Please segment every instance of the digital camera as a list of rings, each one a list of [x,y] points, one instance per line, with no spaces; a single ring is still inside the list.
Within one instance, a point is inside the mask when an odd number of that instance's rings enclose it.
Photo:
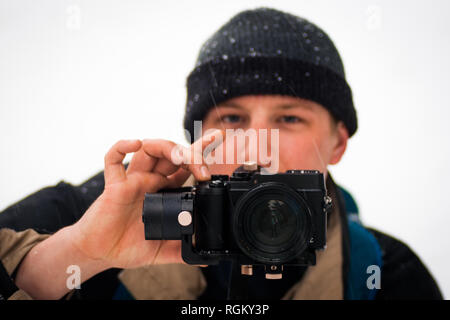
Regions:
[[[323,173],[315,170],[289,170],[285,173],[271,174],[263,174],[256,165],[250,164],[239,168],[231,176],[223,175],[213,175],[210,181],[200,182],[195,186],[161,190],[157,193],[145,195],[143,210],[143,220],[145,227],[145,239],[150,240],[182,240],[181,251],[183,260],[188,264],[205,265],[217,264],[220,260],[232,260],[241,265],[242,274],[252,274],[252,265],[264,265],[266,278],[273,279],[281,278],[284,265],[315,265],[316,259],[315,250],[326,248],[326,236],[327,214],[331,207],[331,199],[327,194]]]

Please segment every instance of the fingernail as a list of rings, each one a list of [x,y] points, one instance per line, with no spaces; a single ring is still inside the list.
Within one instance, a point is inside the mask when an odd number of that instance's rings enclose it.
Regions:
[[[210,174],[208,168],[206,166],[202,166],[200,170],[201,174],[203,178],[208,179],[210,178]]]
[[[182,146],[176,145],[171,151],[171,161],[176,165],[180,165],[184,162]]]

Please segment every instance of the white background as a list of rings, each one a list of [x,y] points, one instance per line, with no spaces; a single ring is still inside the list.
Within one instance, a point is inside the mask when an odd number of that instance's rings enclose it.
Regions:
[[[320,26],[333,40],[343,59],[349,84],[352,88],[359,119],[359,131],[349,142],[348,150],[340,164],[330,169],[335,180],[353,193],[360,207],[363,221],[368,225],[393,235],[407,243],[421,257],[436,279],[446,298],[450,297],[450,244],[449,235],[450,213],[447,181],[450,177],[449,128],[450,111],[449,100],[450,43],[449,38],[450,5],[449,1],[246,1],[92,1],[60,0],[46,1],[0,0],[0,143],[2,155],[0,162],[0,210],[45,186],[55,185],[60,179],[77,185],[102,169],[104,154],[117,140],[125,138],[164,138],[183,143],[182,119],[186,95],[185,80],[192,68],[201,45],[212,33],[239,11],[265,5],[301,16]]]

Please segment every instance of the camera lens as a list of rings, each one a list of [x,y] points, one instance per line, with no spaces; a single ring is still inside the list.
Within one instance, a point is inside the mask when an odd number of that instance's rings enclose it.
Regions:
[[[235,210],[233,229],[236,242],[244,254],[257,261],[264,263],[282,263],[290,261],[302,253],[307,247],[311,231],[311,216],[309,208],[300,194],[285,184],[277,183],[263,183],[251,190],[239,199]]]
[[[266,199],[268,200],[263,200],[256,204],[252,211],[248,216],[249,222],[249,235],[254,237],[254,240],[271,247],[276,247],[281,246],[291,239],[295,234],[297,228],[297,221],[295,213],[291,211],[288,204],[281,200],[273,199]]]

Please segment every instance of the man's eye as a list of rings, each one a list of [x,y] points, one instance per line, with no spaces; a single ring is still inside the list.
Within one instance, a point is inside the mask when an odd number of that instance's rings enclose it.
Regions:
[[[298,123],[302,121],[302,119],[296,116],[292,116],[291,115],[287,116],[282,116],[279,118],[279,122],[290,123]]]
[[[241,116],[237,115],[226,115],[221,118],[221,121],[227,123],[236,123],[242,121],[242,120]]]

